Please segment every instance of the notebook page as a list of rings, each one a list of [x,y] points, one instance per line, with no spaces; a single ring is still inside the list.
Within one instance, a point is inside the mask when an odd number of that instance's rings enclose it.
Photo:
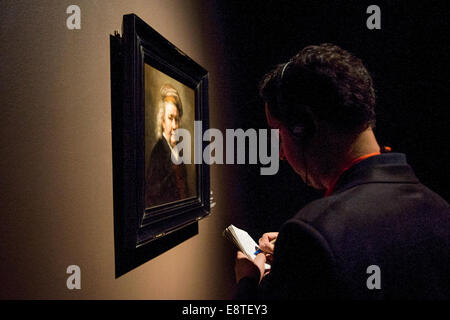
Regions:
[[[257,243],[253,240],[247,232],[234,226],[232,226],[234,232],[240,244],[240,247],[247,256],[251,259],[255,259],[256,255],[254,254],[258,247]],[[270,265],[269,264],[265,264],[265,269],[270,269]]]

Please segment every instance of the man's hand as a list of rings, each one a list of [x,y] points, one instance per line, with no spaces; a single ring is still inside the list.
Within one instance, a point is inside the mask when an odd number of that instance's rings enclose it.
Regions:
[[[237,251],[235,266],[236,283],[238,283],[242,278],[247,277],[254,278],[260,282],[265,272],[265,268],[266,256],[262,253],[258,254],[254,260],[249,259],[243,252]]]
[[[269,233],[264,233],[260,239],[259,240],[259,247],[264,253],[269,254],[273,254],[274,250],[274,246],[273,241],[277,239],[278,235],[278,232],[267,232]]]
[[[269,233],[264,233],[260,239],[259,240],[259,247],[264,254],[265,252],[267,263],[272,264],[273,259],[274,247],[274,243],[278,236],[278,232],[267,232]]]

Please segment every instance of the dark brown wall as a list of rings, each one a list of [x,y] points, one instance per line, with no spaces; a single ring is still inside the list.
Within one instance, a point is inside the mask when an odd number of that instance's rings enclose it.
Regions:
[[[217,203],[210,217],[199,222],[199,234],[118,279],[114,278],[114,251],[111,123],[109,35],[115,30],[121,30],[122,15],[130,13],[136,14],[210,72],[211,127],[222,127],[226,125],[218,112],[227,106],[227,84],[223,74],[221,36],[214,23],[214,15],[203,1],[166,0],[162,1],[135,0],[131,1],[82,0],[72,1],[22,1],[9,0],[0,2],[1,73],[0,78],[1,113],[0,122],[0,192],[1,196],[0,235],[0,298],[91,299],[219,299],[231,296],[232,266],[223,251],[227,246],[220,233],[229,222],[224,207],[231,202],[232,193],[227,188],[233,176],[225,172],[225,166],[211,168],[211,184]],[[81,7],[81,30],[70,31],[66,27],[66,7],[75,3]],[[81,290],[70,291],[66,287],[66,267],[74,263],[81,267]]]

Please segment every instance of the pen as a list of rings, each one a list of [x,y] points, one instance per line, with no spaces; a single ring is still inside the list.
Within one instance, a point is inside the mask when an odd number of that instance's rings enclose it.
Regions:
[[[262,252],[264,252],[260,249],[259,249],[255,251],[254,255],[256,255]],[[272,239],[274,240],[270,241],[271,244],[275,244],[276,240],[277,239]]]

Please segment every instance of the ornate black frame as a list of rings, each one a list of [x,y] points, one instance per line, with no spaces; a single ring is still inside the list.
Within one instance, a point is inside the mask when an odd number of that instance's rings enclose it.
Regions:
[[[117,33],[110,37],[111,47],[111,86],[114,194],[114,218],[116,265],[116,277],[117,277],[190,237],[198,232],[198,226],[196,222],[210,214],[210,201],[209,166],[205,164],[197,164],[197,197],[166,204],[146,209],[144,204],[145,168],[145,102],[144,63],[148,64],[191,88],[195,90],[195,120],[202,120],[202,130],[207,130],[209,126],[208,97],[208,72],[134,14],[123,16],[122,37]],[[202,150],[207,145],[203,142]]]

